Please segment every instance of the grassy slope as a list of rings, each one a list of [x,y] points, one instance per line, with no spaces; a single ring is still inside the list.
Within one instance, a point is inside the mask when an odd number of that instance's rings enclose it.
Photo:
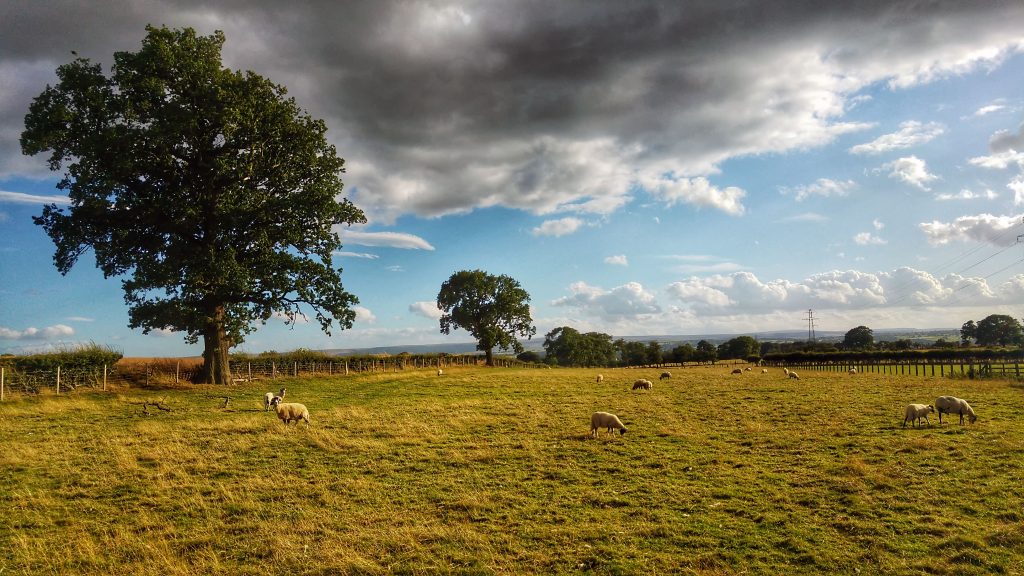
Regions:
[[[223,409],[220,388],[14,399],[0,409],[0,573],[190,574],[195,573],[569,573],[804,573],[969,574],[1024,573],[1024,391],[1002,382],[804,373],[800,381],[784,379],[778,370],[734,376],[721,368],[675,370],[672,381],[656,381],[657,370],[606,370],[603,384],[594,384],[595,370],[488,370],[471,368],[436,376],[427,371],[263,383],[231,388],[232,404]],[[953,423],[922,429],[901,429],[902,409],[907,402],[932,402],[940,393],[967,397],[980,415],[973,427]],[[287,428],[261,409],[262,393],[283,384],[312,411],[313,425]],[[631,431],[625,436],[588,438],[589,416],[595,409],[617,412]],[[145,416],[134,402],[158,397],[174,410]],[[653,392],[629,390],[637,376],[655,380]]]

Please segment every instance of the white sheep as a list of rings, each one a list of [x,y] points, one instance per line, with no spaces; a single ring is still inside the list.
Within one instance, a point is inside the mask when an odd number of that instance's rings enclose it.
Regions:
[[[651,390],[653,385],[651,381],[644,379],[639,379],[634,382],[632,390],[641,389]]]
[[[851,367],[849,370],[849,374],[855,374],[857,373],[857,369],[855,367]]]
[[[797,373],[793,371],[789,371],[787,370],[788,377],[790,378],[799,380],[800,379]]]
[[[784,368],[784,372],[787,377],[790,373],[791,372],[787,369],[789,368]]]
[[[601,383],[603,380],[604,379],[603,374],[598,374],[596,377],[596,381],[597,383]]]
[[[977,418],[973,410],[966,400],[951,396],[942,396],[937,398],[934,406],[939,415],[939,422],[942,423],[942,417],[943,413],[954,414],[959,414],[960,418],[960,424],[962,425],[964,421],[964,415],[968,415],[970,423],[974,423]]]
[[[670,379],[671,377],[671,373],[667,371],[663,372],[662,372],[659,378],[659,380],[664,379]]]
[[[272,402],[279,419],[283,421],[286,425],[294,420],[298,424],[299,420],[304,420],[308,426],[310,422],[309,410],[303,404],[297,403],[282,403],[280,397],[275,397]]]
[[[902,427],[904,427],[909,420],[913,428],[915,421],[919,426],[921,418],[924,418],[930,427],[930,421],[928,418],[928,414],[936,411],[932,405],[917,404],[910,404],[906,406],[905,412],[905,416]]]
[[[269,410],[272,404],[273,399],[276,397],[283,399],[286,393],[286,388],[282,387],[277,395],[272,392],[268,392],[264,395],[264,399],[265,411]]]
[[[443,374],[443,370],[440,368],[438,368],[437,372],[437,376],[442,376]]]
[[[741,369],[737,368],[731,371],[732,374],[742,374],[743,371]]]
[[[768,370],[764,368],[762,370],[762,374],[767,374],[768,372]]]
[[[599,428],[606,428],[609,433],[614,434],[614,429],[618,429],[623,435],[628,431],[616,415],[605,412],[596,412],[592,415],[591,422],[591,436],[596,438]]]

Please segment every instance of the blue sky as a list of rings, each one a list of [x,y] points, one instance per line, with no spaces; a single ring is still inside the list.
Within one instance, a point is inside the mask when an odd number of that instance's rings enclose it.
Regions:
[[[888,3],[808,8],[800,1],[754,10],[742,3],[572,2],[341,2],[292,6],[255,2],[233,8],[207,8],[186,2],[125,2],[100,8],[58,3],[10,2],[0,16],[0,351],[25,352],[89,342],[111,345],[134,357],[198,355],[179,335],[130,331],[119,279],[103,279],[89,252],[65,278],[52,266],[53,244],[31,220],[46,202],[64,202],[42,158],[21,156],[18,139],[29,104],[74,51],[109,68],[114,51],[137,50],[147,23],[225,32],[224,65],[253,71],[287,87],[302,108],[328,123],[328,137],[347,161],[346,194],[369,218],[367,225],[340,231],[344,247],[337,257],[345,288],[361,299],[354,329],[324,335],[315,321],[289,326],[273,318],[241,346],[246,351],[367,347],[471,340],[464,331],[441,336],[434,301],[441,283],[457,270],[476,269],[515,277],[530,294],[538,338],[559,325],[625,335],[736,333],[806,328],[807,309],[813,309],[818,330],[955,327],[995,312],[1024,318],[1024,176],[1024,6],[1018,3]]]

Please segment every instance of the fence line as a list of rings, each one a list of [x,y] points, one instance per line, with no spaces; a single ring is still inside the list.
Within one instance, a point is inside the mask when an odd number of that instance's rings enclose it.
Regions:
[[[914,363],[908,362],[886,363],[817,363],[795,364],[790,365],[813,370],[832,372],[849,372],[852,368],[863,373],[934,377],[999,377],[1020,379],[1022,375],[1022,365],[1018,362],[1005,362],[999,363],[970,361]]]

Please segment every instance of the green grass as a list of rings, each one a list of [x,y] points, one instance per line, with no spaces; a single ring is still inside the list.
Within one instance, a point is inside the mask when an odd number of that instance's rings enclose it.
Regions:
[[[605,381],[595,385],[596,370],[530,370],[465,368],[438,377],[428,370],[319,379],[288,379],[231,387],[16,397],[0,407],[0,574],[480,574],[545,573],[644,574],[1024,574],[1024,390],[1007,382],[801,372],[801,381],[784,379],[780,370],[731,376],[725,368],[674,369],[671,381],[657,381],[658,370],[603,370]],[[970,427],[955,420],[923,429],[901,428],[903,406],[910,402],[930,403],[941,393],[969,398],[980,419]],[[262,393],[287,385],[289,399],[309,406],[313,424],[286,427],[262,408]],[[630,429],[626,436],[589,438],[589,415],[596,410],[614,411]],[[173,411],[144,414],[138,402],[158,399]],[[653,391],[631,391],[631,382],[643,376],[656,382]]]

